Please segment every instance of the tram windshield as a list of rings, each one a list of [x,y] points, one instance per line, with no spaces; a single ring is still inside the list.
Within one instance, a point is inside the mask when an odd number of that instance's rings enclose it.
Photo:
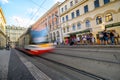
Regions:
[[[48,43],[48,29],[45,27],[41,28],[33,29],[31,29],[30,33],[31,35],[33,45],[34,44],[47,43]]]

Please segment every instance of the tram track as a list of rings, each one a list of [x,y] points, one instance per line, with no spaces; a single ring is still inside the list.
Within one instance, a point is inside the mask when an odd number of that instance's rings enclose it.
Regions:
[[[95,58],[91,58],[87,57],[79,56],[68,54],[58,53],[54,52],[50,52],[50,54],[60,55],[69,57],[80,58],[85,59],[98,61],[110,63],[116,64],[120,64],[120,62],[111,61],[99,59]]]
[[[55,61],[44,57],[38,56],[41,58],[48,61],[58,65],[63,66],[69,69],[84,75],[87,76],[96,80],[109,80],[111,79],[107,79],[97,75],[87,72],[86,71],[75,68],[68,65],[66,65],[62,63]]]
[[[33,62],[33,63],[37,63],[38,64],[34,64],[37,68],[41,69],[40,66],[41,65],[38,65],[40,60],[40,62],[42,62],[41,58],[42,59],[48,62],[49,63],[53,63],[54,64],[53,67],[54,70],[54,65],[56,65],[64,67],[77,73],[84,75],[84,76],[92,78],[93,79],[67,79],[70,80],[114,80],[110,78],[112,77],[102,76],[104,75],[93,73],[95,72],[88,71],[85,69],[75,67],[68,64],[64,64],[66,63],[66,61],[63,63],[60,62],[55,59],[51,59],[53,58],[48,55],[54,56],[50,54],[57,54],[55,53],[51,53],[53,52],[46,54],[41,56],[35,57],[37,56],[30,57],[30,60],[32,60],[32,59],[36,61],[37,62]],[[78,58],[75,56],[76,57],[73,56],[65,55],[67,57],[71,57]],[[117,65],[118,64],[120,63],[109,62],[109,63],[113,63]],[[46,62],[45,66],[47,64]],[[64,55],[60,55],[63,56],[64,56]],[[89,59],[92,60],[94,59]],[[52,79],[55,80],[57,79]],[[84,59],[83,57],[82,59]],[[66,78],[65,80],[67,80]],[[119,80],[118,78],[117,80]],[[59,54],[58,55],[59,57]],[[49,65],[48,66],[49,68]]]
[[[84,76],[92,78],[94,80],[109,80],[111,79],[107,79],[97,75],[87,72],[86,71],[75,68],[68,65],[66,65],[62,63],[49,59],[41,56],[35,57],[37,56],[31,57],[33,56],[28,56],[24,54],[21,54],[27,57],[27,59],[28,59],[33,62],[35,66],[39,69],[41,69],[39,65],[37,65],[41,63],[37,62],[42,60],[40,59],[47,60],[45,61],[50,62],[56,65],[64,67],[77,73],[84,75]],[[81,80],[83,79],[79,79],[77,80]],[[78,79],[73,79],[76,80]],[[36,63],[38,64],[35,64]]]
[[[106,48],[104,49],[100,48],[94,49],[96,48],[56,48],[56,50],[64,50],[68,51],[66,50],[71,51],[75,51],[88,52],[100,52],[113,53],[120,53],[120,52],[119,48],[115,49],[117,48]]]

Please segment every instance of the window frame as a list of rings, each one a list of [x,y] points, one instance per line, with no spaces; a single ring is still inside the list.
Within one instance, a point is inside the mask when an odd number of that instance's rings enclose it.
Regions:
[[[105,16],[105,20],[106,22],[110,22],[114,20],[113,19],[112,13],[107,13]]]
[[[88,11],[88,5],[85,5],[84,8],[84,13],[87,13]]]
[[[74,19],[75,17],[75,15],[73,11],[71,14],[71,18]]]
[[[76,17],[80,16],[80,10],[78,10],[80,9],[76,10]]]
[[[72,31],[75,31],[76,29],[76,25],[74,23],[72,26]]]
[[[73,1],[70,2],[70,7],[74,6],[73,5]]]
[[[66,21],[70,20],[69,19],[67,14],[66,17]]]
[[[97,16],[96,18],[96,22],[97,26],[98,24],[102,24],[102,17],[101,16]]]
[[[106,4],[110,2],[110,0],[104,0],[104,4]]]
[[[96,8],[100,7],[100,5],[99,0],[95,0],[94,3],[94,7]]]
[[[85,25],[87,26],[85,27],[90,27],[90,20],[86,20]]]
[[[79,23],[81,22],[77,23],[77,29],[81,29],[81,23]]]

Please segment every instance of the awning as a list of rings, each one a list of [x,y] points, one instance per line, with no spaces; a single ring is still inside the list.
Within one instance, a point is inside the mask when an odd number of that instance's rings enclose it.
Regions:
[[[86,33],[91,31],[91,28],[87,29],[84,30],[71,33],[68,33],[68,35],[75,35],[81,33]]]
[[[64,37],[70,37],[70,35],[64,35]]]
[[[120,26],[120,22],[115,23],[106,25],[105,24],[105,28],[109,28],[117,26]]]

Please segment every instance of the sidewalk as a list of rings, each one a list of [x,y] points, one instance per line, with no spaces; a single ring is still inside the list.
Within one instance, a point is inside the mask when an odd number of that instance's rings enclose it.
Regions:
[[[23,56],[20,54],[20,52],[14,49],[8,50],[2,49],[4,50],[0,50],[0,80],[51,80],[50,78],[41,71],[34,65]]]
[[[73,46],[67,45],[55,45],[57,49],[58,48],[120,48],[120,45],[71,45]]]
[[[9,51],[4,49],[2,50],[0,50],[0,80],[7,80],[8,70],[9,61],[10,55],[10,49]]]

